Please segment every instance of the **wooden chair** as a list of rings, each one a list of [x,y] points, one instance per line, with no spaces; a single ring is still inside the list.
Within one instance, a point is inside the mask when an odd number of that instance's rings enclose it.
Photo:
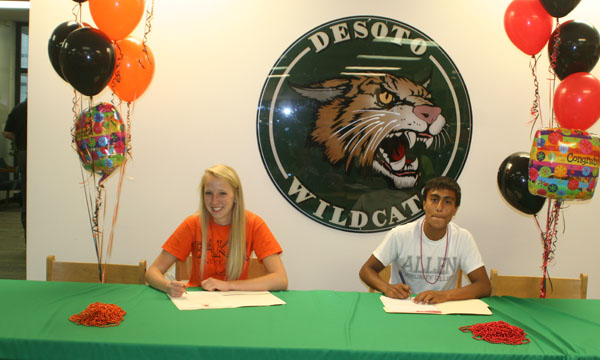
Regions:
[[[84,282],[100,283],[98,263],[67,262],[55,261],[55,255],[48,255],[46,262],[46,281],[53,281]],[[143,284],[145,284],[146,260],[141,260],[138,265],[128,265],[106,264],[105,277],[106,275],[105,283]]]
[[[177,260],[175,266],[175,276],[176,280],[189,280],[191,274],[192,264],[192,257],[189,255],[185,261],[181,261]],[[257,258],[250,258],[248,273],[248,279],[259,277],[268,274],[263,264],[259,262]]]
[[[543,277],[527,276],[499,276],[497,269],[491,269],[490,278],[492,289],[491,296],[511,296],[523,298],[540,298],[540,285]],[[546,279],[546,298],[563,298],[586,299],[588,278],[587,274],[581,273],[579,278],[556,278]]]
[[[391,276],[391,265],[387,265],[379,274],[381,278],[389,283]],[[458,271],[456,283],[455,287],[458,288],[462,287],[462,283],[463,273],[461,269],[459,267]],[[369,292],[377,292],[377,290],[373,289],[374,288],[369,287]]]

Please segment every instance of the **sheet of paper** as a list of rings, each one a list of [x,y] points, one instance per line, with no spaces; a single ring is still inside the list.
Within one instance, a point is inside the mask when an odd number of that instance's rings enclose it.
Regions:
[[[282,305],[286,303],[268,291],[189,291],[182,296],[177,298],[169,297],[179,310],[189,310],[208,309],[262,306]]]
[[[441,313],[441,311],[433,305],[422,304],[418,304],[412,301],[412,298],[402,299],[398,299],[390,298],[385,296],[381,296],[380,298],[384,306],[384,311],[391,313]]]
[[[489,315],[493,315],[487,304],[483,301],[479,299],[467,299],[469,300],[450,301],[435,305],[439,309],[441,310],[443,314],[466,314]]]
[[[466,314],[489,315],[493,315],[486,303],[479,299],[474,299],[455,301],[450,301],[435,305],[417,304],[412,301],[412,298],[404,299],[397,299],[381,296],[380,298],[384,306],[384,310],[389,313],[418,313],[441,314]]]

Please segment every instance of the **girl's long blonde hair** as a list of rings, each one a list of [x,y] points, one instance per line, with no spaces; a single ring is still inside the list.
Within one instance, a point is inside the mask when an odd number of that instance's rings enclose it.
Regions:
[[[232,210],[232,215],[230,235],[228,241],[228,251],[226,265],[226,280],[238,280],[243,270],[246,254],[246,221],[244,200],[241,182],[238,175],[234,169],[226,165],[218,164],[205,170],[199,187],[200,195],[199,218],[202,230],[202,242],[201,265],[200,272],[202,281],[204,278],[204,268],[206,256],[208,225],[211,216],[206,207],[204,200],[204,194],[205,186],[209,176],[213,176],[225,180],[232,187],[234,195],[234,202]]]

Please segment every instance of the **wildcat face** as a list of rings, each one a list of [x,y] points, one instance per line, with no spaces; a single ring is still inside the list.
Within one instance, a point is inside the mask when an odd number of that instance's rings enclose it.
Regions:
[[[355,158],[361,167],[371,168],[391,180],[398,189],[414,187],[420,175],[417,144],[424,144],[418,149],[428,149],[443,131],[447,121],[441,113],[441,108],[432,103],[430,94],[426,88],[407,79],[387,74],[381,76],[358,76],[351,79],[333,79],[303,87],[291,86],[295,91],[304,96],[317,100],[322,103],[318,110],[314,129],[311,134],[313,140],[325,146],[325,155],[332,165],[344,160],[347,171]]]

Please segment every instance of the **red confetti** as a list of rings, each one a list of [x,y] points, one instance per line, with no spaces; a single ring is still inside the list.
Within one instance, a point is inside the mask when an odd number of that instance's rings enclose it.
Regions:
[[[124,320],[125,311],[117,305],[113,304],[107,304],[96,302],[95,303],[89,304],[87,308],[79,314],[75,314],[70,317],[69,320],[79,325],[103,327],[116,326],[120,324],[120,322]]]
[[[503,321],[496,321],[498,322],[480,323],[468,326],[463,326],[458,329],[464,332],[473,332],[473,338],[477,340],[484,340],[491,343],[503,343],[511,345],[518,345],[530,343],[530,339],[526,338],[526,334],[524,330],[516,326],[511,325]]]

